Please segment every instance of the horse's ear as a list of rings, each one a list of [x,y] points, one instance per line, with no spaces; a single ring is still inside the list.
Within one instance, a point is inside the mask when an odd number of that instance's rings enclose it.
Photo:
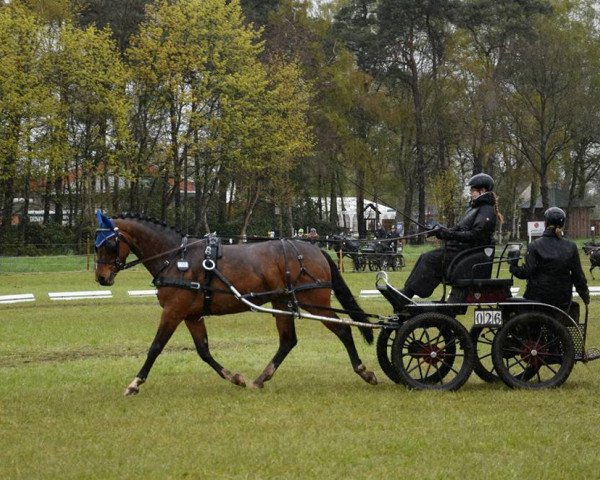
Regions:
[[[102,228],[113,229],[114,227],[112,220],[104,215],[101,210],[97,210],[96,212],[96,216],[98,223],[99,228]]]

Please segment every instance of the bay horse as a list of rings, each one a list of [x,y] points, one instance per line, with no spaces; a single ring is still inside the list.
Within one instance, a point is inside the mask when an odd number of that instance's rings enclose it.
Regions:
[[[300,307],[311,314],[334,319],[339,318],[331,307],[331,289],[354,322],[361,322],[359,329],[367,343],[373,343],[373,331],[364,323],[369,323],[368,316],[361,310],[335,264],[326,252],[307,242],[283,239],[254,243],[227,245],[217,245],[209,238],[190,240],[175,229],[151,219],[129,214],[122,214],[111,219],[97,211],[99,228],[96,232],[95,246],[96,254],[95,279],[102,286],[112,286],[118,272],[141,262],[153,277],[162,311],[159,326],[140,371],[126,388],[125,395],[135,395],[147,378],[152,366],[182,320],[190,332],[198,354],[202,360],[210,365],[221,377],[238,386],[246,387],[246,379],[240,374],[231,372],[216,361],[210,353],[204,317],[210,315],[225,315],[250,310],[251,306],[240,300],[251,298],[254,305],[271,303],[279,338],[279,346],[273,358],[250,386],[259,389],[270,379],[297,342],[293,312],[298,312]],[[322,321],[324,325],[338,337],[346,348],[353,370],[366,382],[374,385],[378,383],[375,374],[364,366],[359,357],[349,324]],[[138,258],[126,264],[129,254],[133,254]],[[221,259],[214,255],[215,251],[222,253]]]

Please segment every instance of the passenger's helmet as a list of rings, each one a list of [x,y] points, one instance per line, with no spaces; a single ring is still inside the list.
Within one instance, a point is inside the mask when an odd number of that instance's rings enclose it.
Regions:
[[[557,207],[550,207],[545,211],[544,216],[546,226],[554,226],[562,228],[565,224],[566,216],[565,212],[561,209]]]
[[[484,188],[488,191],[493,190],[494,185],[494,181],[492,177],[484,173],[480,173],[475,175],[469,180],[468,185],[469,186],[477,189]]]

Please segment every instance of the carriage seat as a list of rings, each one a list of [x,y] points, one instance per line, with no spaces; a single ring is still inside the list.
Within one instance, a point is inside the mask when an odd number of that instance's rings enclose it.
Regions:
[[[466,249],[455,256],[446,269],[445,283],[451,285],[455,285],[459,282],[464,286],[469,286],[470,283],[466,284],[465,281],[481,280],[485,279],[487,280],[491,279],[492,270],[495,251],[495,245],[487,245]]]
[[[495,251],[495,245],[488,245],[468,249],[459,253],[452,261],[446,271],[445,283],[451,286],[452,290],[448,298],[448,302],[463,302],[470,303],[503,301],[511,297],[510,287],[514,284],[512,278],[507,279],[501,278],[491,278]]]

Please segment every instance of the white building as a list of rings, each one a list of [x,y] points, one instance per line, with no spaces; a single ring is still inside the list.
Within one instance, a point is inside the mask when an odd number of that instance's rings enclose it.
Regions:
[[[366,226],[369,231],[375,230],[376,219],[378,214],[379,221],[389,230],[396,219],[396,210],[380,202],[375,202],[369,199],[364,199],[364,216],[367,222]],[[357,202],[357,197],[342,197],[337,199],[338,226],[351,234],[358,234],[358,229]],[[328,213],[330,210],[330,199],[323,199],[325,204],[324,208]],[[318,198],[312,198],[316,202]]]

